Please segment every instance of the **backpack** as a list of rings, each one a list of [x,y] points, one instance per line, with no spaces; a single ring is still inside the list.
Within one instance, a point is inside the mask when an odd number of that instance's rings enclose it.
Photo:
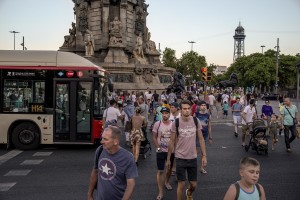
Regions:
[[[96,159],[95,163],[97,163],[98,164],[100,156],[103,150],[103,146],[101,145],[97,148],[96,153]],[[95,188],[93,189],[97,189],[97,184],[98,180],[95,185]],[[98,179],[98,176],[97,177]]]
[[[233,185],[235,185],[236,191],[236,195],[235,200],[238,200],[240,191],[240,186],[238,182],[237,182]],[[261,197],[261,193],[260,186],[257,184],[255,184],[256,187],[258,191],[259,195],[259,197]]]
[[[178,129],[179,125],[179,118],[176,118],[175,121],[176,130],[177,136],[178,138],[179,133]],[[196,127],[196,132],[198,129],[198,122],[197,117],[193,117],[194,122]]]

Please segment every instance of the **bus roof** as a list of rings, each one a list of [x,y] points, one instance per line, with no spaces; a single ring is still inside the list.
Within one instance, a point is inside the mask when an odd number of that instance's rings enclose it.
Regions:
[[[96,65],[90,61],[76,54],[68,52],[58,51],[36,51],[28,50],[24,51],[20,50],[0,50],[0,68],[12,68],[19,69],[17,68],[24,69],[37,69],[37,67],[40,69],[50,69],[54,70],[58,69],[70,69],[77,68],[75,69],[96,70],[105,71],[103,68]]]

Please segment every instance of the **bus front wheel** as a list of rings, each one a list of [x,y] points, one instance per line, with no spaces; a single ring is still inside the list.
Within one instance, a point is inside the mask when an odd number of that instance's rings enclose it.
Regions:
[[[40,135],[38,127],[34,124],[29,122],[25,122],[18,125],[13,129],[12,136],[12,141],[13,145],[18,149],[25,150],[37,149],[40,144]]]

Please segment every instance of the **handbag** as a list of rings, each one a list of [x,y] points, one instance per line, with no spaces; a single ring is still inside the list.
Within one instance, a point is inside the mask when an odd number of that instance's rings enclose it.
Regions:
[[[293,117],[287,107],[285,106],[286,109],[292,118],[293,120],[294,125],[297,125],[298,121],[297,119]]]
[[[130,118],[130,120],[126,122],[125,127],[125,132],[130,132],[132,128],[132,121]]]

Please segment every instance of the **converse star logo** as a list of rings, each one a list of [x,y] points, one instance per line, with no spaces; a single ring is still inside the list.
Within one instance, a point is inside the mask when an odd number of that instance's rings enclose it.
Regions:
[[[116,166],[112,160],[107,158],[102,158],[101,160],[100,158],[98,165],[98,169],[100,173],[101,179],[106,180],[111,180],[115,177],[116,173]]]
[[[105,174],[109,175],[109,170],[111,169],[107,166],[107,162],[104,167],[103,165],[102,168],[102,172],[107,173]]]

